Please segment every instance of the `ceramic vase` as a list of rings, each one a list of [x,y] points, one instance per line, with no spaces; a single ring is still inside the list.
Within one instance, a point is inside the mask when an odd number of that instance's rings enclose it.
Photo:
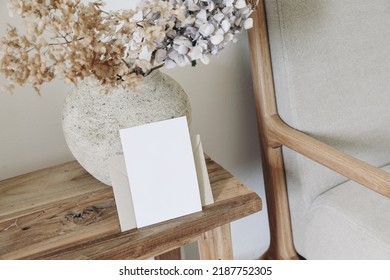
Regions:
[[[78,162],[91,174],[97,179],[107,185],[111,185],[108,164],[109,159],[114,155],[123,153],[119,133],[120,129],[173,118],[177,117],[186,116],[189,123],[191,122],[191,109],[189,100],[184,90],[174,79],[159,71],[154,71],[141,82],[138,87],[134,89],[114,88],[106,89],[97,81],[91,78],[85,79],[70,91],[66,98],[63,110],[62,122],[65,139],[70,150]]]

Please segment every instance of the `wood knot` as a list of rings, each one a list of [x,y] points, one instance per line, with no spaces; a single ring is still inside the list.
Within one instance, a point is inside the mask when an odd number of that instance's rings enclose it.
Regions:
[[[81,211],[72,211],[66,214],[65,219],[70,222],[72,222],[78,225],[87,225],[94,222],[98,220],[101,215],[103,211],[103,208],[99,208],[95,206],[91,206],[86,208]]]

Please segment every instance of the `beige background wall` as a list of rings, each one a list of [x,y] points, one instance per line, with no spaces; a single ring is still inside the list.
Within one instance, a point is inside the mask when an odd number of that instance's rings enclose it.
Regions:
[[[246,34],[241,34],[238,43],[230,45],[206,66],[202,65],[165,71],[181,84],[189,96],[192,106],[193,114],[192,131],[201,135],[204,151],[247,185],[258,192],[265,201],[254,104],[253,99],[247,38]],[[61,81],[56,81],[43,87],[41,96],[37,96],[30,87],[18,88],[13,95],[0,91],[0,180],[56,164],[68,161],[73,159],[63,138],[61,124],[61,111],[64,98],[69,88]],[[269,237],[266,210],[231,224],[234,247],[234,255],[236,259],[254,259],[264,252],[269,242]],[[7,22],[11,22],[22,28],[18,20],[9,18],[6,6],[6,0],[0,0],[0,34],[4,34]],[[111,0],[109,5],[114,8],[123,7],[123,0]],[[0,75],[0,85],[5,83],[4,77]]]

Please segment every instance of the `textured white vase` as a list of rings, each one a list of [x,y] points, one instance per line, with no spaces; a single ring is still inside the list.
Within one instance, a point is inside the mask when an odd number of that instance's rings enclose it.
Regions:
[[[108,164],[108,160],[114,155],[123,153],[119,135],[119,129],[182,116],[187,116],[188,122],[191,123],[191,108],[187,95],[179,84],[169,76],[159,71],[155,71],[150,75],[135,89],[126,89],[120,88],[110,89],[106,95],[101,93],[104,88],[96,80],[88,79],[83,80],[70,92],[65,101],[63,112],[63,119],[62,123],[65,139],[73,155],[84,168],[97,179],[107,185],[111,185]]]

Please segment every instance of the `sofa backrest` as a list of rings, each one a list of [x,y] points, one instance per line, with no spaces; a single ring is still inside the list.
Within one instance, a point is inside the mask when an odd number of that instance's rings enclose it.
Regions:
[[[376,166],[382,166],[390,162],[390,0],[265,0],[273,70],[278,110],[283,120],[290,125],[345,152],[353,155]],[[291,151],[285,150],[284,154],[291,213],[303,213],[316,197],[346,180],[345,178]]]

